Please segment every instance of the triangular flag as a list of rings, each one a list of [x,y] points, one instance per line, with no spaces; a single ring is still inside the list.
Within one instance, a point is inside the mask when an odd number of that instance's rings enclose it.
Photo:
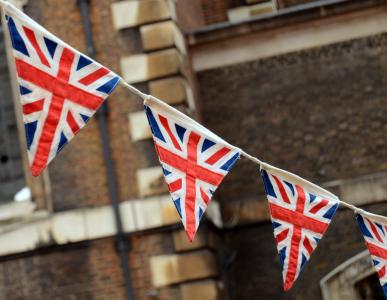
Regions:
[[[152,132],[156,149],[172,199],[183,222],[188,238],[192,241],[204,213],[215,191],[240,156],[240,149],[236,148],[185,115],[175,109],[152,97],[145,101],[145,109]]]
[[[367,246],[372,258],[373,263],[380,281],[386,300],[387,298],[387,222],[386,218],[379,216],[370,214],[365,212],[363,213],[356,213],[356,218],[365,240]]]
[[[268,200],[277,248],[283,270],[282,272],[285,292],[291,288],[310,258],[318,243],[322,238],[328,227],[339,205],[339,201],[337,197],[329,192],[295,175],[279,169],[269,166],[265,166],[260,170],[263,180]]]
[[[87,122],[117,85],[120,79],[118,76],[96,62],[80,53],[50,33],[16,8],[10,4],[3,4],[6,16],[6,20],[11,38],[18,82],[20,86],[20,95],[27,142],[28,157],[32,174],[37,177],[56,155],[78,132]]]

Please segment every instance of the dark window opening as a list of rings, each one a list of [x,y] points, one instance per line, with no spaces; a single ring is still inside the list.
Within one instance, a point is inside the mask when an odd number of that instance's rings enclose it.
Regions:
[[[20,149],[19,138],[13,101],[12,96],[11,81],[9,75],[2,28],[0,27],[0,204],[5,202],[12,201],[15,194],[25,186],[22,161]]]
[[[357,283],[356,283],[355,287],[362,300],[385,300],[385,298],[383,294],[383,290],[380,284],[378,277],[376,273],[375,273],[371,275],[362,280]]]

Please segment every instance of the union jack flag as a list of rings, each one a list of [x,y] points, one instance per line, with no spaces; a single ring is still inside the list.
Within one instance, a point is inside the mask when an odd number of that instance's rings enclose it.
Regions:
[[[372,258],[374,266],[378,275],[380,282],[384,292],[385,298],[387,299],[387,246],[387,224],[373,220],[360,214],[356,214],[356,218]]]
[[[262,168],[261,172],[270,208],[272,224],[274,229],[274,234],[283,271],[284,290],[287,291],[291,288],[305,266],[314,250],[326,231],[338,207],[339,203],[338,199],[333,195],[326,191],[311,184],[309,189],[304,188],[306,184],[293,174],[272,170],[268,171]]]
[[[33,175],[38,176],[56,155],[78,132],[87,122],[117,85],[120,79],[118,76],[94,61],[78,52],[54,36],[17,9],[7,4],[6,11],[6,18],[12,43],[18,80],[20,87],[20,93],[30,167]]]
[[[145,103],[145,109],[153,135],[155,146],[172,199],[181,218],[189,240],[192,241],[204,213],[214,192],[240,156],[240,150],[230,145],[191,119],[174,109],[156,100],[149,99]]]

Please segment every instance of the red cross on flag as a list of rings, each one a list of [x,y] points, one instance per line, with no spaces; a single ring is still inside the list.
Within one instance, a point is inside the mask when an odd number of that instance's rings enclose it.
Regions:
[[[386,300],[387,298],[387,218],[362,211],[356,212],[356,218],[370,253],[372,260],[374,266],[384,293]]]
[[[172,199],[181,218],[189,240],[193,240],[201,219],[211,199],[213,194],[240,156],[240,150],[229,144],[213,133],[185,115],[173,108],[154,98],[150,98],[145,101],[145,109],[152,132],[156,149]]]
[[[34,176],[38,176],[62,148],[72,139],[94,114],[108,96],[114,89],[120,80],[118,76],[91,59],[83,55],[60,40],[13,6],[8,4],[4,6],[9,33],[11,38],[19,88],[27,143],[28,155],[31,171]]]
[[[261,170],[263,180],[268,200],[277,248],[283,270],[283,278],[285,291],[290,289],[310,258],[318,243],[322,238],[328,227],[339,205],[339,201],[337,197],[331,193],[295,175],[273,167],[265,165]]]

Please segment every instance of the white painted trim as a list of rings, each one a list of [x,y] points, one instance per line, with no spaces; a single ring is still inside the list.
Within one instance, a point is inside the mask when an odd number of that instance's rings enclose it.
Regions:
[[[208,70],[245,62],[257,60],[283,54],[360,38],[387,32],[387,7],[381,7],[381,8],[334,17],[311,22],[298,24],[281,28],[255,33],[241,35],[236,37],[196,46],[191,46],[193,67],[196,72]]]
[[[338,266],[330,272],[320,280],[320,287],[322,292],[323,300],[333,300],[335,299],[331,299],[329,291],[328,282],[333,278],[344,271],[357,262],[368,259],[370,262],[370,272],[366,273],[363,274],[364,278],[375,272],[375,271],[372,264],[370,255],[368,250],[364,250],[346,261]],[[352,299],[355,300],[357,299]]]

